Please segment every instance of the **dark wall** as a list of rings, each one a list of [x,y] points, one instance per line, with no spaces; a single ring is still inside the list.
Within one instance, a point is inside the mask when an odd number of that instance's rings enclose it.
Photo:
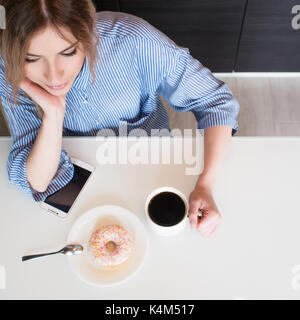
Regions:
[[[292,9],[296,4],[300,5],[300,0],[249,0],[248,3],[237,61],[236,70],[241,72],[266,71],[282,71],[289,72],[300,71],[300,29],[293,29],[292,24],[292,19],[296,16],[292,13]]]
[[[294,0],[169,0],[94,0],[97,11],[106,10],[127,12],[143,18],[160,30],[179,45],[190,49],[191,54],[214,72],[271,72],[275,71],[282,72],[300,72],[300,0]],[[297,12],[299,16],[299,29],[292,28],[292,18],[296,19]],[[292,8],[299,4],[299,11],[292,13]]]
[[[96,8],[97,13],[99,11],[121,11],[120,8],[119,4],[119,0],[92,0]]]
[[[245,4],[245,0],[188,0],[184,1],[180,0],[120,0],[121,10],[124,12],[132,13],[145,19],[163,32],[180,46],[188,47],[192,55],[213,71],[224,72],[231,72],[233,69]]]

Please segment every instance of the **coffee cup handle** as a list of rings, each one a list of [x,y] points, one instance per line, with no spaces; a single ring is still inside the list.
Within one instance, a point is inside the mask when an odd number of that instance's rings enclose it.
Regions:
[[[206,210],[200,209],[198,212],[197,216],[200,218],[202,218],[204,215],[204,211]],[[189,214],[188,213],[187,218],[189,218]]]

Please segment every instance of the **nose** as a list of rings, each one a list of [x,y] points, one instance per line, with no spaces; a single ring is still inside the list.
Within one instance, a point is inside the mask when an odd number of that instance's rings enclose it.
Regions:
[[[44,75],[44,77],[47,83],[47,85],[53,85],[53,86],[62,84],[64,81],[64,69],[62,65],[57,62],[48,62],[45,68]]]

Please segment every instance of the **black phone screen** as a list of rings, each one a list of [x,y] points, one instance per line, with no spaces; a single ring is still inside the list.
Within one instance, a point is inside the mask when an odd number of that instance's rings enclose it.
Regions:
[[[44,201],[46,203],[66,213],[68,213],[75,200],[88,179],[91,173],[91,172],[74,164],[74,175],[71,181],[64,187],[53,194],[48,196]]]

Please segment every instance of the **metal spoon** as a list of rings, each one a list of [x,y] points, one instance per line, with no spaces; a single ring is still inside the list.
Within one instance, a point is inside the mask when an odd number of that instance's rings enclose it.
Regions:
[[[83,246],[76,244],[71,244],[66,246],[60,250],[55,252],[40,254],[23,256],[21,261],[25,261],[31,259],[48,255],[54,255],[52,254],[62,253],[68,255],[73,255],[80,254],[83,250]]]

